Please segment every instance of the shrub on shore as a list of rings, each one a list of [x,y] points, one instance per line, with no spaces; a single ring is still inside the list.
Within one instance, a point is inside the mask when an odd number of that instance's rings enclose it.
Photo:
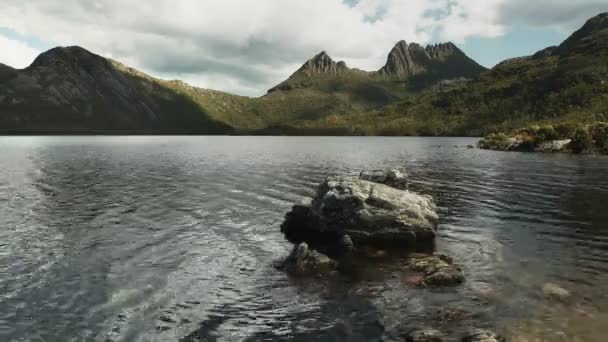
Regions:
[[[506,134],[502,133],[492,133],[483,139],[478,142],[478,147],[483,149],[498,150],[508,150],[510,146],[509,138]]]
[[[571,138],[572,140],[569,146],[574,153],[581,153],[585,151],[590,149],[593,145],[593,138],[588,129],[583,127],[579,127],[574,133]]]
[[[571,140],[571,142],[565,147],[575,153],[580,153],[588,151],[608,154],[608,123],[604,122],[600,122],[590,125],[585,125],[569,122],[552,125],[545,125],[541,126],[535,125],[521,129],[515,130],[509,135],[502,133],[494,133],[487,136],[478,143],[479,147],[483,149],[504,150],[535,151],[543,143],[558,140]]]

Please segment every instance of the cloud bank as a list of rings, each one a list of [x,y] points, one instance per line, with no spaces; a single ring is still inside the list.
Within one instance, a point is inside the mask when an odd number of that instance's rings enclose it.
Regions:
[[[496,0],[349,0],[204,0],[149,0],[144,2],[131,0],[66,0],[60,1],[29,0],[3,0],[0,6],[0,28],[8,29],[24,37],[34,37],[50,45],[79,45],[99,54],[119,60],[157,76],[165,78],[179,78],[199,86],[229,91],[246,95],[259,95],[284,79],[307,59],[325,49],[334,59],[344,59],[351,66],[369,70],[376,70],[384,63],[387,53],[397,41],[404,39],[409,42],[427,43],[445,41],[460,43],[471,37],[498,37],[504,34],[514,22],[566,30],[578,26],[587,18],[600,12],[605,5],[596,0],[568,1],[560,0],[516,1]],[[29,64],[38,51],[24,42],[0,36],[0,61],[19,68]]]

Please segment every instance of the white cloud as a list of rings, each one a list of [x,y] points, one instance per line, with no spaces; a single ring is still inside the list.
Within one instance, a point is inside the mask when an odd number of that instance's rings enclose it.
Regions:
[[[0,63],[11,66],[15,68],[23,68],[28,66],[40,52],[40,51],[31,47],[22,41],[10,39],[1,35],[0,36],[0,57]]]
[[[470,36],[495,37],[503,34],[512,19],[506,20],[503,12],[511,14],[521,12],[521,6],[508,4],[524,1],[490,0],[361,0],[350,6],[339,0],[151,0],[143,2],[132,0],[97,0],[93,2],[82,0],[44,1],[3,0],[0,12],[0,27],[7,27],[24,35],[36,37],[53,45],[80,45],[97,53],[123,61],[160,77],[178,77],[191,81],[200,86],[257,96],[284,79],[308,58],[325,49],[334,59],[344,59],[349,65],[369,70],[378,69],[385,61],[387,53],[397,41],[404,39],[409,42],[426,43],[449,40],[460,43]],[[599,0],[579,0],[586,3]]]
[[[504,23],[511,23],[514,21],[522,21],[529,25],[539,27],[548,27],[558,29],[566,32],[570,32],[580,27],[589,18],[602,12],[608,11],[608,4],[607,0],[536,0],[532,1],[528,0],[510,0],[504,2],[501,7],[501,16],[500,20]]]

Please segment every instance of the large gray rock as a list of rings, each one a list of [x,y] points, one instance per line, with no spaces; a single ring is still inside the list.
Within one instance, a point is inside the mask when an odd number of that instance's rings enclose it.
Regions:
[[[399,246],[425,244],[431,244],[435,235],[434,231],[438,220],[435,204],[432,197],[390,187],[386,185],[373,182],[354,176],[336,176],[327,178],[319,187],[316,195],[310,204],[296,205],[287,215],[281,229],[287,239],[295,243],[303,242],[339,243],[343,235],[348,235],[355,244],[395,244]]]

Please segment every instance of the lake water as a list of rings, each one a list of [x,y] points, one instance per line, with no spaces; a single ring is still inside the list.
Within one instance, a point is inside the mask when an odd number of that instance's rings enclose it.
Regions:
[[[456,338],[471,327],[490,327],[518,341],[604,341],[608,330],[608,157],[508,153],[464,148],[477,140],[465,138],[265,137],[4,137],[0,139],[0,340],[51,341],[209,341],[310,340],[343,341],[392,340],[414,327],[435,327]],[[462,286],[426,290],[409,286],[396,265],[381,265],[361,279],[292,279],[273,267],[291,248],[279,232],[279,225],[292,204],[312,195],[317,184],[329,174],[356,174],[362,169],[406,166],[415,191],[433,194],[441,207],[436,250],[451,255],[463,267],[467,280]],[[546,283],[555,283],[573,294],[565,301],[546,298],[541,290]]]

